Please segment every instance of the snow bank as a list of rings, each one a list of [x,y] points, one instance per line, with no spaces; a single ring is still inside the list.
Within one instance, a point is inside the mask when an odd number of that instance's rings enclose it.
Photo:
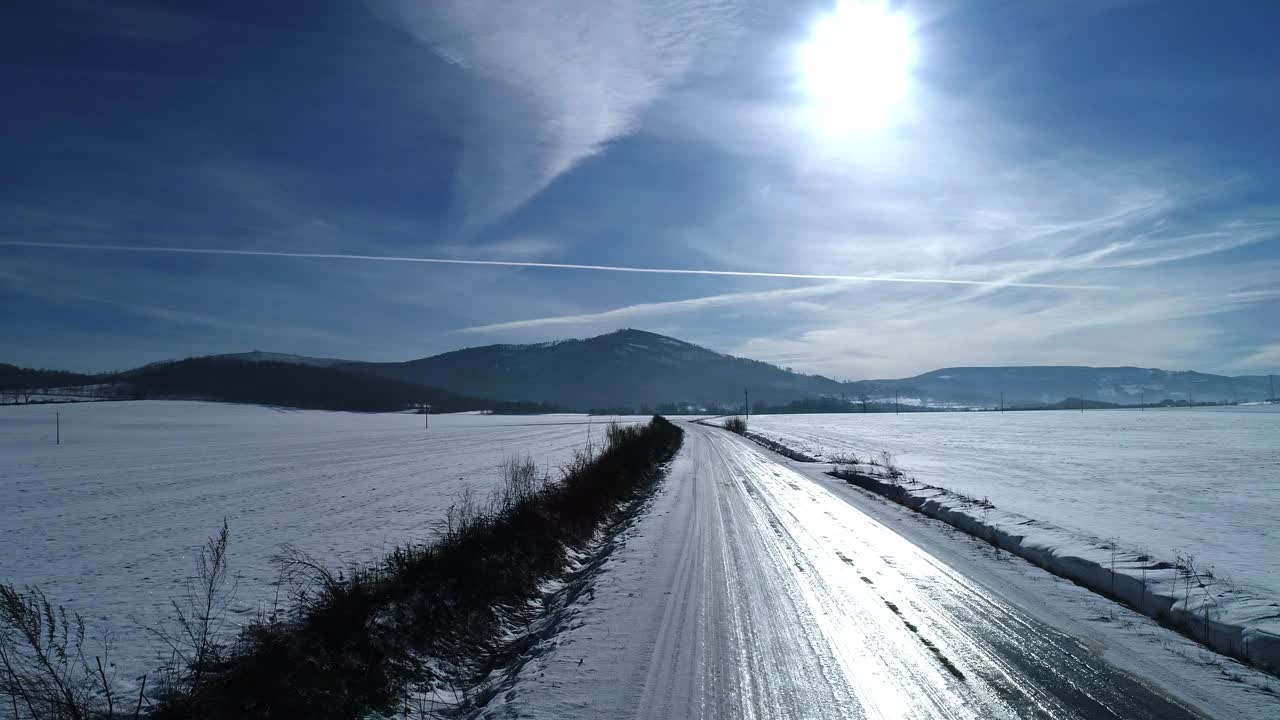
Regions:
[[[1186,556],[1177,556],[1173,562],[1157,560],[1148,554],[999,509],[988,503],[911,480],[871,476],[877,469],[860,467],[836,472],[840,478],[934,518],[1028,560],[1042,568],[1118,600],[1155,619],[1174,626],[1219,652],[1246,660],[1272,672],[1280,672],[1280,603],[1249,593],[1215,577]]]

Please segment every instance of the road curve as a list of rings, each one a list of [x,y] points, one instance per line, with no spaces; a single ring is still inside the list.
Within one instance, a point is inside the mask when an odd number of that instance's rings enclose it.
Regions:
[[[558,650],[566,662],[539,662],[521,672],[538,677],[508,694],[512,704],[488,709],[486,716],[688,718],[1109,718],[1174,720],[1199,717],[1171,699],[1103,662],[1081,643],[1046,626],[988,592],[814,482],[767,458],[750,444],[723,431],[687,424],[685,446],[667,482],[669,501],[654,539],[640,538],[648,555],[595,596],[597,617],[588,607],[572,622]],[[609,592],[632,603],[621,613]]]

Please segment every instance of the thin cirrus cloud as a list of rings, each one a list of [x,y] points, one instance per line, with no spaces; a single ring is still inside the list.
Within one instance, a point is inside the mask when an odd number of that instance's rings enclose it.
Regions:
[[[776,290],[729,293],[656,303],[641,303],[599,312],[569,315],[551,316],[467,327],[458,331],[468,333],[487,333],[534,329],[557,326],[570,326],[579,327],[609,325],[629,322],[638,318],[659,317],[668,317],[675,314],[695,312],[712,308],[800,300],[837,294],[846,291],[853,283],[839,282],[807,287]]]
[[[1280,343],[1273,343],[1261,347],[1255,352],[1241,359],[1231,366],[1235,369],[1244,371],[1280,367]]]
[[[87,251],[253,257],[328,260],[526,268],[644,274],[843,281],[933,285],[979,286],[996,283],[1002,286],[1041,289],[1103,290],[1106,286],[1017,282],[955,278],[795,273],[714,269],[644,267],[634,266],[475,259],[332,253],[318,253],[220,248],[108,245],[0,240],[0,246]]]
[[[949,364],[1047,363],[1128,364],[1138,362],[1176,368],[1229,369],[1223,361],[1268,333],[1244,324],[1244,313],[1275,298],[1257,294],[1221,301],[1252,270],[1247,266],[1224,275],[1171,270],[1196,264],[1237,266],[1243,254],[1268,257],[1280,232],[1280,216],[1273,205],[1256,202],[1257,179],[1240,177],[1232,168],[1193,167],[1176,147],[1156,156],[1136,156],[1121,148],[1110,152],[1053,143],[1052,128],[1029,127],[948,96],[945,87],[917,94],[918,115],[867,143],[816,142],[803,132],[795,110],[778,101],[688,97],[687,109],[668,119],[664,132],[696,138],[772,170],[770,182],[726,216],[732,240],[702,235],[695,240],[703,255],[722,262],[748,253],[764,264],[833,263],[867,270],[995,279],[940,302],[923,291],[915,301],[866,295],[811,317],[799,316],[785,326],[762,327],[732,350],[749,356],[847,377],[892,376]],[[1114,293],[1053,295],[1049,305],[1028,305],[1004,290],[1030,280],[1065,276],[1111,285]],[[856,243],[848,242],[848,227],[864,227]],[[1260,350],[1249,357],[1263,363],[1269,355]],[[1027,145],[1041,149],[1028,157]]]
[[[518,207],[577,164],[601,151],[608,142],[635,129],[638,114],[701,63],[718,53],[737,34],[742,3],[737,0],[617,0],[613,2],[536,0],[499,4],[469,0],[370,0],[373,7],[421,41],[438,57],[458,67],[469,79],[470,121],[464,130],[462,157],[455,181],[469,222],[484,223]]]
[[[1226,276],[1213,279],[1215,288],[1188,292],[1178,296],[1150,297],[1140,292],[1120,291],[1109,296],[1078,294],[1048,302],[998,303],[991,298],[945,299],[900,298],[888,300],[852,295],[856,305],[875,303],[874,315],[839,306],[798,325],[791,326],[785,335],[752,337],[731,349],[734,353],[841,377],[902,377],[943,367],[968,366],[1064,364],[1176,367],[1228,339],[1227,329],[1213,321],[1214,315],[1247,306],[1255,298],[1239,297],[1219,290],[1231,281]],[[852,366],[841,358],[854,354],[858,361]],[[1254,360],[1260,365],[1267,357],[1261,352]],[[1117,358],[1116,347],[1124,347],[1122,359]]]

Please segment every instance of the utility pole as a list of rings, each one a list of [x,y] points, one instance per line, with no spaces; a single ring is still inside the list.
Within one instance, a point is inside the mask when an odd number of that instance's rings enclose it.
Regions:
[[[750,411],[749,406],[749,388],[744,387],[744,413],[745,417],[744,420],[749,421],[749,415]]]
[[[56,444],[60,446],[60,412],[56,412]]]
[[[1005,415],[1005,388],[1006,384],[1009,384],[1009,369],[1005,368],[1005,369],[1000,370],[1000,414]]]
[[[430,405],[425,403],[423,407],[424,419],[424,429],[429,429],[429,419]]]

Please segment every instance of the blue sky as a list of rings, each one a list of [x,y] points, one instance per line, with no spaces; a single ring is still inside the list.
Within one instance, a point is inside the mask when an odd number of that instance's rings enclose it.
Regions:
[[[209,3],[44,0],[19,3],[0,28],[0,175],[0,361],[88,370],[119,368],[170,357],[254,349],[375,360],[409,359],[470,345],[579,337],[632,326],[839,379],[906,376],[942,366],[1013,364],[1137,365],[1241,374],[1280,371],[1280,49],[1274,42],[1280,7],[1273,3],[908,1],[876,6],[868,17],[893,17],[910,48],[909,62],[880,50],[824,60],[819,88],[810,51],[824,21],[858,3],[739,0],[422,1]],[[368,256],[740,272],[745,275],[642,273],[578,268],[405,262]]]

